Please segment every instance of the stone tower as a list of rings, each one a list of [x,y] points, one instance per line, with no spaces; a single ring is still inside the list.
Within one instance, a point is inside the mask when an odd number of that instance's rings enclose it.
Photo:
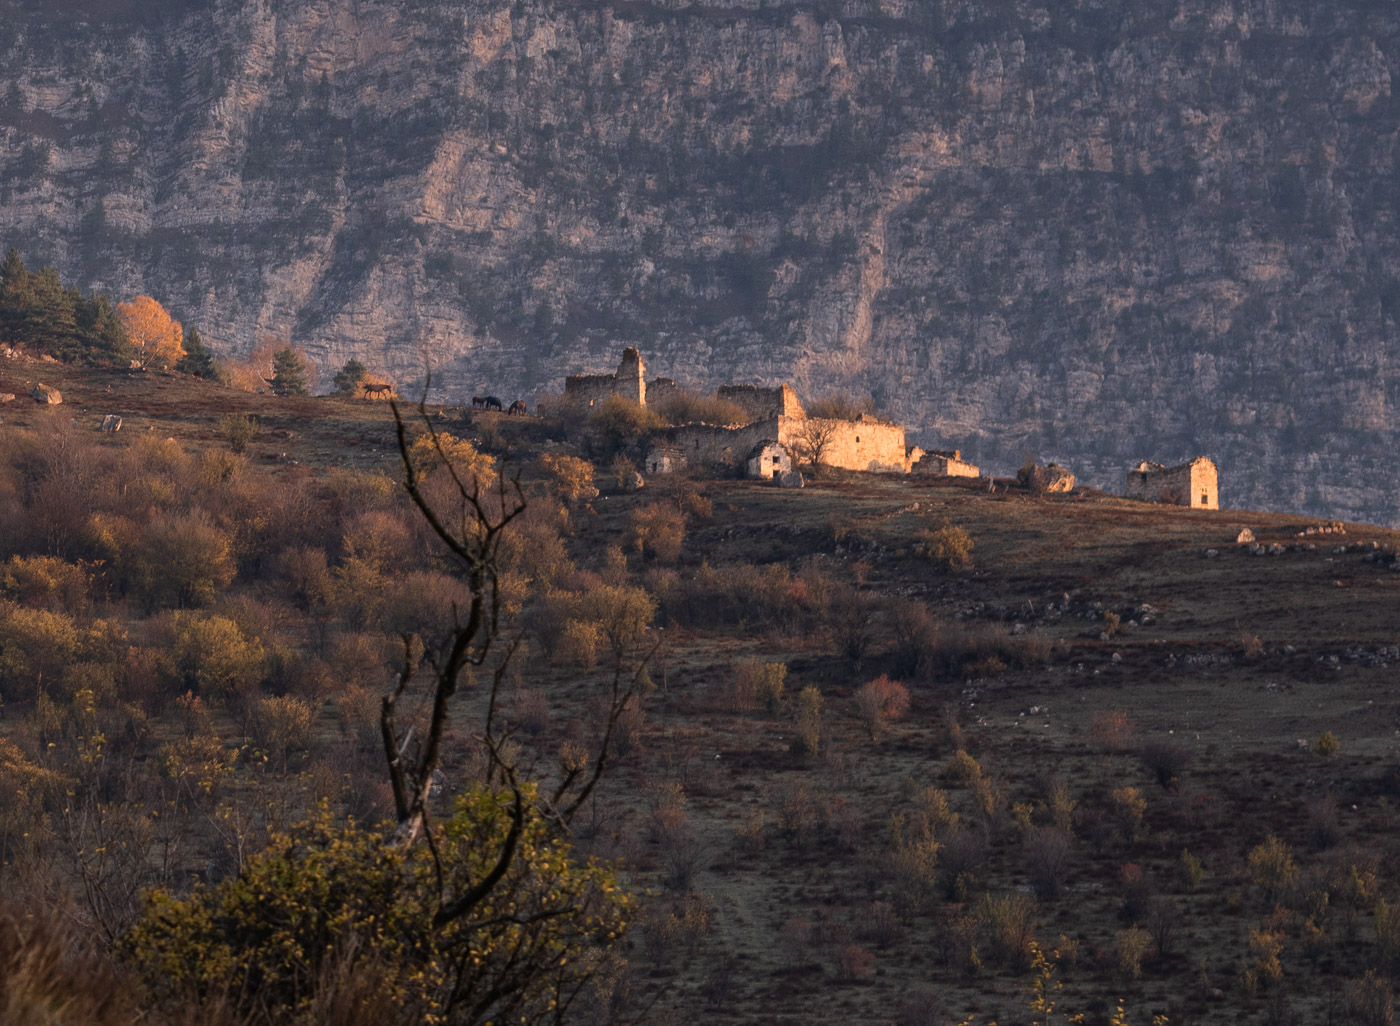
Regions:
[[[615,395],[640,405],[645,405],[646,386],[644,376],[644,363],[637,348],[629,347],[624,349],[615,378]]]

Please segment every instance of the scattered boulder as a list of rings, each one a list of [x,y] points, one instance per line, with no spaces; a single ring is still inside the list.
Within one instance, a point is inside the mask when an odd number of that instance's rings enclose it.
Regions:
[[[16,397],[13,393],[0,393],[0,404],[8,403],[15,401]]]
[[[59,362],[56,358],[49,354],[42,354],[40,358],[42,362],[51,363],[55,364]]]
[[[639,472],[633,472],[624,479],[624,489],[627,491],[637,491],[642,490],[645,486],[645,480]]]
[[[1251,529],[1245,528],[1237,534],[1236,544],[1250,544],[1255,542],[1255,536]]]
[[[788,471],[778,476],[777,480],[780,487],[789,488],[801,488],[805,487],[805,478],[800,472],[794,471]]]
[[[1068,493],[1074,490],[1076,479],[1072,472],[1056,463],[1050,462],[1045,469],[1045,489],[1047,493]]]
[[[38,403],[46,405],[57,405],[63,403],[61,393],[55,388],[38,382],[31,391],[30,396]]]
[[[101,426],[101,431],[109,433],[113,433],[119,431],[122,425],[122,418],[117,415],[109,415],[104,416]]]

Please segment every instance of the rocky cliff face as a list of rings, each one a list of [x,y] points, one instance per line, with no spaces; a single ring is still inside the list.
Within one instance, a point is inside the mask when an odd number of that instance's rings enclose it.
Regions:
[[[641,345],[651,370],[693,384],[790,381],[807,396],[835,389],[870,393],[921,440],[1009,470],[1027,449],[1071,465],[1085,482],[1119,489],[1128,463],[1209,454],[1221,465],[1221,503],[1400,522],[1396,184],[1400,10],[1389,0],[1181,0],[1173,5],[1122,0],[460,0],[454,2],[295,0],[9,0],[0,6],[0,242],[88,287],[157,296],[225,353],[245,351],[267,335],[293,340],[329,370],[352,356],[408,382],[429,367],[451,393],[541,394],[569,372],[611,369],[622,343]]]

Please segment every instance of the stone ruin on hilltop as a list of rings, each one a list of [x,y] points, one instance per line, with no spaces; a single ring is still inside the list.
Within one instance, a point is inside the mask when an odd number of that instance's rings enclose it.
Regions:
[[[1144,460],[1127,472],[1124,495],[1128,498],[1152,502],[1161,502],[1199,509],[1218,509],[1217,466],[1207,457],[1198,457],[1188,462],[1170,467]]]
[[[922,472],[945,473],[944,464],[922,466],[923,449],[906,446],[905,428],[865,413],[853,420],[808,417],[796,392],[785,384],[777,386],[725,385],[718,389],[715,397],[739,407],[750,420],[746,423],[722,425],[697,423],[670,428],[664,441],[653,445],[646,465],[655,472],[666,472],[687,464],[710,464],[745,470],[758,466],[757,476],[774,477],[774,465],[783,466],[782,454],[846,470],[899,473]],[[645,365],[637,348],[627,347],[614,374],[569,375],[565,381],[565,402],[587,408],[614,396],[641,405],[660,402],[679,390],[669,377],[645,381]],[[959,473],[977,475],[977,467],[960,462]],[[767,460],[753,458],[768,445]]]

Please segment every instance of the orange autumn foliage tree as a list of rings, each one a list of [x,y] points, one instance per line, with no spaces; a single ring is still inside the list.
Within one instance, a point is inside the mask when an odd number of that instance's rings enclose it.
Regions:
[[[159,302],[148,296],[139,296],[130,302],[118,304],[116,314],[144,365],[165,369],[172,366],[184,356],[182,325],[172,318]]]

